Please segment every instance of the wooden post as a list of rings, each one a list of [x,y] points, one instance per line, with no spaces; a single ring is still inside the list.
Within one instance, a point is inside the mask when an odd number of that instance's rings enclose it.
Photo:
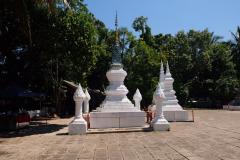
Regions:
[[[194,115],[194,111],[192,109],[192,119],[193,123],[195,120]]]

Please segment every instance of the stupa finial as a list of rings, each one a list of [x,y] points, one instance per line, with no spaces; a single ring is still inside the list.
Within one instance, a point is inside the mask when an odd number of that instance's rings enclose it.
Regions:
[[[168,61],[167,60],[166,68],[166,72],[170,72],[169,65]]]
[[[165,72],[166,77],[171,77],[170,69],[169,68],[169,64],[167,60],[166,69],[166,74]]]
[[[112,61],[112,66],[122,67],[122,60],[121,49],[119,43],[119,39],[118,24],[118,18],[117,13],[116,11],[115,24],[115,45],[113,46]]]
[[[118,42],[119,40],[118,26],[118,17],[117,12],[116,10],[115,24],[115,41]]]

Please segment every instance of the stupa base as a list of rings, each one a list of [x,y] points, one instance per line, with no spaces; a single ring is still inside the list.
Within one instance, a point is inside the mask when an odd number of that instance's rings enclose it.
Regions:
[[[167,121],[172,121],[170,122],[175,121],[189,121],[188,115],[188,111],[186,110],[174,110],[176,111],[172,110],[164,110],[164,117],[165,117]]]
[[[135,127],[142,127],[146,124],[145,121],[146,114],[142,111],[134,111],[132,112],[91,112],[90,115],[90,128],[118,128]]]
[[[226,105],[225,106],[224,104],[223,109],[226,109],[234,111],[240,111],[240,106]]]
[[[82,134],[86,134],[87,130],[87,122],[82,118],[80,119],[75,119],[71,122],[70,123],[68,127],[68,131],[69,135],[75,135]]]
[[[155,121],[157,122],[152,123],[153,130],[156,131],[169,131],[170,129],[170,125],[166,119],[164,118],[160,118]]]
[[[178,122],[185,121],[189,121],[188,111],[187,110],[183,110],[181,106],[178,104],[171,105],[167,105],[165,104],[163,108],[164,113],[164,117],[165,117],[167,121],[174,122],[174,121]]]

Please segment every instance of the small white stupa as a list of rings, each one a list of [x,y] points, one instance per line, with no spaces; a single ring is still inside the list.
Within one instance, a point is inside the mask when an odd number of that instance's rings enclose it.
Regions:
[[[133,99],[135,102],[135,106],[138,110],[142,109],[140,107],[140,103],[142,99],[142,96],[139,90],[140,89],[137,89],[133,97]]]
[[[170,130],[170,126],[168,121],[165,119],[163,109],[163,103],[162,103],[166,97],[165,96],[160,84],[159,82],[155,92],[153,96],[154,98],[154,100],[156,104],[156,115],[152,122],[151,121],[151,126],[152,126],[154,131],[168,131]]]
[[[164,69],[161,69],[161,76],[165,76],[163,77],[165,78],[161,78],[161,81],[164,79],[163,83],[161,82],[160,82],[162,85],[163,91],[165,95],[166,98],[165,99],[163,102],[164,107],[163,108],[164,113],[165,117],[168,121],[187,121],[188,119],[188,112],[181,107],[178,103],[177,97],[175,95],[176,92],[174,91],[173,86],[174,80],[171,75],[168,63],[167,61],[166,67],[166,71],[165,75],[162,75],[162,70]]]
[[[168,62],[167,61],[166,69],[166,73],[165,75],[163,85],[164,83],[164,91],[166,98],[164,101],[165,107],[165,109],[170,110],[183,110],[181,106],[178,103],[178,101],[175,95],[176,92],[174,91],[173,86],[174,79],[172,78],[169,68]]]
[[[87,123],[84,119],[82,113],[82,104],[86,96],[83,91],[81,85],[79,84],[77,89],[74,94],[73,98],[75,102],[75,116],[73,120],[74,121],[71,121],[68,127],[68,130],[70,135],[77,134],[86,134],[87,130]]]
[[[164,69],[163,64],[161,61],[160,75],[159,80],[159,84],[163,90],[165,97],[164,101],[162,102],[164,114],[165,118],[169,121],[188,121],[188,112],[181,107],[178,103],[177,97],[175,96],[175,92],[173,88],[173,84],[174,80],[171,75],[168,63],[167,61],[166,68],[166,72],[164,75]],[[153,102],[156,103],[154,99],[154,96],[153,98]]]

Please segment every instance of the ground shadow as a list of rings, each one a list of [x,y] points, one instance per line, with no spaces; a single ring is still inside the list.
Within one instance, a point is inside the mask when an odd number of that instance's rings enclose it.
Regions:
[[[87,134],[101,134],[116,133],[123,133],[138,132],[151,132],[154,130],[150,127],[148,128],[143,128],[134,130],[136,129],[134,129],[128,128],[130,129],[121,130],[121,128],[118,130],[119,129],[115,130],[110,130],[100,129],[102,130],[96,129],[92,129],[92,130],[87,132]]]
[[[56,135],[58,136],[62,136],[69,135],[68,132],[63,132],[65,133],[57,133]]]
[[[101,134],[116,133],[123,133],[138,132],[151,132],[154,130],[150,127],[146,127],[148,128],[138,128],[140,129],[126,128],[123,129],[119,128],[103,129],[88,129],[87,133],[85,134]],[[64,132],[62,133],[58,133],[55,135],[60,136],[64,136],[69,135],[68,132]]]
[[[28,136],[32,135],[43,134],[55,132],[67,126],[68,125],[52,124],[47,124],[43,122],[39,122],[35,121],[33,123],[32,121],[28,127],[27,127],[12,131],[8,131],[0,132],[0,138],[4,138],[21,137]]]

